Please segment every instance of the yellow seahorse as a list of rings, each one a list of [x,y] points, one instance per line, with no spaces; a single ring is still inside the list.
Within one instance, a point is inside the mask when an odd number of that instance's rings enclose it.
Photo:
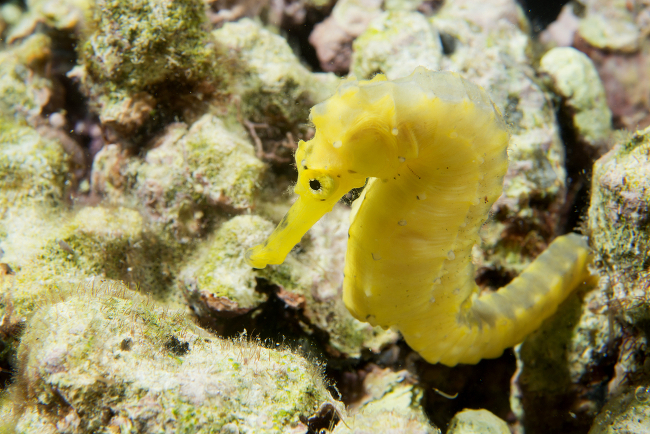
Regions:
[[[507,167],[507,147],[509,136],[501,115],[484,90],[452,72],[431,72],[420,66],[410,76],[389,82],[381,73],[368,81],[345,80],[334,96],[312,108],[310,117],[317,131],[312,141],[300,142],[295,156],[299,175],[295,191],[299,197],[267,241],[247,251],[246,259],[255,268],[281,263],[310,227],[320,219],[348,191],[368,183],[352,208],[343,287],[343,300],[356,319],[399,330],[408,344],[430,363],[476,363],[482,358],[497,358],[505,349],[518,343],[554,312],[561,301],[588,276],[587,266],[590,256],[584,237],[574,234],[559,237],[519,276],[498,291],[481,295],[474,279],[471,249],[479,240],[479,228],[486,219],[492,204],[500,196]]]

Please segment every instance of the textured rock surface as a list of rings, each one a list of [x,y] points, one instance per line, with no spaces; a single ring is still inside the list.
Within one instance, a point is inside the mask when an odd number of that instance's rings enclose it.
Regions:
[[[597,287],[590,292],[574,294],[564,303],[556,316],[548,320],[541,329],[529,336],[517,351],[519,369],[515,378],[512,401],[513,408],[523,422],[526,432],[537,433],[556,431],[587,430],[597,413],[606,414],[600,411],[607,400],[643,383],[650,372],[647,363],[647,337],[643,326],[648,320],[647,290],[649,277],[647,263],[650,253],[648,222],[649,161],[648,156],[648,130],[624,137],[619,144],[595,163],[590,207],[587,228],[595,255],[594,270],[600,279]]]
[[[629,136],[594,164],[592,199],[589,211],[588,226],[591,240],[596,256],[595,266],[603,279],[607,280],[610,302],[621,307],[615,311],[617,316],[632,324],[637,324],[648,319],[647,306],[643,303],[635,310],[634,300],[645,300],[647,290],[650,285],[650,171],[650,128]]]
[[[93,191],[114,203],[141,206],[151,221],[161,225],[165,232],[172,234],[176,240],[188,242],[191,238],[204,233],[205,225],[215,218],[215,214],[222,210],[235,211],[251,207],[253,194],[265,167],[255,156],[254,149],[241,130],[234,132],[228,129],[222,120],[212,115],[205,115],[189,127],[182,123],[171,124],[155,142],[155,147],[147,152],[143,160],[129,157],[118,147],[108,146],[99,153],[95,160],[91,177]]]
[[[105,127],[110,128],[120,137],[130,135],[149,121],[152,111],[156,110],[156,115],[163,118],[177,116],[184,101],[196,104],[202,99],[202,94],[211,92],[221,81],[221,64],[216,60],[219,56],[216,42],[205,28],[206,20],[203,1],[197,0],[174,0],[167,2],[135,2],[120,0],[98,0],[93,6],[87,34],[80,46],[80,64],[71,74],[78,79]]]
[[[315,74],[308,71],[295,56],[285,39],[273,33],[251,20],[243,19],[235,23],[227,23],[220,29],[213,32],[214,37],[229,50],[230,55],[235,59],[237,75],[232,85],[240,96],[240,115],[249,121],[266,124],[266,128],[274,128],[298,134],[302,124],[306,123],[310,107],[331,95],[338,84],[337,78],[332,74]]]
[[[30,117],[40,114],[43,108],[49,101],[52,94],[52,83],[44,69],[51,56],[51,39],[43,34],[35,34],[9,49],[0,52],[0,107],[5,117]]]
[[[65,183],[69,175],[70,167],[70,157],[65,153],[61,144],[54,140],[48,140],[39,135],[34,129],[23,124],[0,117],[0,220],[4,217],[11,207],[29,202],[33,204],[55,204],[63,199],[65,190]]]
[[[201,317],[222,315],[226,317],[240,315],[260,306],[268,298],[266,294],[256,291],[256,271],[247,265],[244,260],[245,251],[263,240],[264,234],[271,232],[273,228],[271,223],[257,216],[238,216],[223,224],[206,247],[205,252],[200,253],[197,260],[191,261],[181,273],[181,285],[192,309]]]
[[[608,138],[611,131],[611,112],[607,106],[606,95],[595,68],[590,59],[584,54],[570,47],[564,48],[555,48],[549,51],[541,58],[539,71],[550,75],[555,93],[562,97],[572,119],[574,127],[578,135],[578,139],[596,147]]]
[[[638,24],[643,15],[629,7],[623,2],[607,0],[582,0],[578,3],[584,4],[584,18],[580,22],[578,31],[581,37],[594,47],[615,51],[634,52],[640,47],[641,32]],[[639,5],[640,9],[649,7],[645,5]]]
[[[381,13],[381,0],[342,0],[337,2],[330,17],[315,26],[309,38],[310,44],[314,46],[322,69],[326,71],[345,73],[350,69],[352,53],[352,41],[365,31],[371,21]]]
[[[405,371],[394,372],[388,369],[374,368],[365,378],[363,383],[364,395],[361,400],[353,405],[343,423],[338,424],[332,433],[343,433],[352,432],[362,434],[368,433],[395,434],[401,433],[434,434],[440,434],[440,430],[430,425],[419,404],[422,398],[422,391],[414,385],[413,378]]]
[[[457,413],[448,426],[447,434],[509,434],[510,430],[507,423],[490,412],[486,410],[468,410]]]
[[[647,386],[640,386],[612,399],[603,409],[594,422],[594,423],[588,434],[642,433],[650,431],[650,392]]]
[[[384,72],[390,80],[407,76],[418,66],[423,66],[432,70],[440,69],[442,53],[442,47],[439,34],[431,24],[422,14],[416,12],[397,11],[383,13],[372,21],[364,33],[354,41],[354,55],[352,61],[351,72],[359,78],[370,78],[379,71]]]

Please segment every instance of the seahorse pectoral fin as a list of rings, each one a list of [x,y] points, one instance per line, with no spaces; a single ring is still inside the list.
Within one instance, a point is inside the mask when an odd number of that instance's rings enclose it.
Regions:
[[[316,201],[309,198],[299,197],[266,241],[248,250],[245,257],[247,263],[255,268],[263,268],[270,264],[281,264],[291,250],[301,239],[304,235],[321,217],[332,209],[340,197],[334,197],[324,201]]]

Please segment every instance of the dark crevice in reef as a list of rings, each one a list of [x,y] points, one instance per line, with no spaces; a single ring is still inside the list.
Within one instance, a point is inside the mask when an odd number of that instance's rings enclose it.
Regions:
[[[497,359],[481,360],[477,365],[458,365],[453,368],[438,364],[432,365],[420,359],[414,364],[419,380],[419,384],[424,391],[423,407],[432,422],[444,432],[455,414],[467,408],[476,409],[483,408],[488,410],[505,421],[512,423],[515,419],[510,407],[510,382],[516,370],[516,360],[512,349],[506,349],[503,355]],[[441,395],[436,389],[448,395],[459,394],[453,399]]]
[[[42,112],[43,118],[48,119],[52,125],[60,129],[59,138],[67,152],[72,155],[74,180],[77,185],[80,180],[89,176],[94,154],[101,148],[101,139],[97,142],[98,134],[93,138],[93,127],[99,124],[97,116],[91,114],[86,97],[81,92],[78,83],[67,75],[77,64],[77,40],[73,32],[62,31],[43,26],[42,30],[51,38],[52,44],[51,49],[52,55],[47,70],[48,76],[53,82],[55,91]],[[52,115],[59,113],[64,115],[64,125],[58,125],[52,122]]]
[[[236,338],[244,334],[252,339],[258,339],[262,343],[274,347],[279,346],[288,347],[304,355],[311,360],[323,361],[326,357],[324,344],[329,340],[329,336],[326,332],[311,326],[309,334],[299,325],[303,323],[309,326],[311,322],[304,315],[301,309],[291,307],[277,295],[278,287],[261,278],[257,282],[257,291],[268,294],[268,300],[257,308],[240,315],[204,316],[198,318],[199,324],[223,337],[230,338]]]
[[[11,4],[15,5],[19,7],[24,11],[28,9],[27,8],[26,0],[0,0],[0,6],[5,6],[3,5]]]
[[[314,72],[323,72],[315,49],[309,42],[309,37],[315,25],[321,22],[330,15],[332,6],[321,10],[307,7],[305,16],[302,23],[297,23],[288,17],[284,16],[280,27],[284,33],[285,37],[292,48],[296,56]]]
[[[567,173],[567,193],[565,205],[560,212],[560,219],[557,229],[557,235],[579,230],[587,214],[590,201],[590,191],[593,162],[599,157],[598,152],[594,147],[579,140],[573,124],[573,114],[569,112],[567,108],[560,106],[556,112],[561,138],[564,144],[566,156],[565,166]]]
[[[534,33],[538,33],[542,31],[551,23],[556,20],[563,6],[569,2],[569,0],[517,0],[531,23],[532,29]]]

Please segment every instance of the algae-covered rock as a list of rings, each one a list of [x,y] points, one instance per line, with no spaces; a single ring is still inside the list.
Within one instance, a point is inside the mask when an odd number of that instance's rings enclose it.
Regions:
[[[650,128],[631,135],[596,162],[594,166],[591,204],[589,209],[588,228],[591,242],[595,255],[595,267],[607,285],[614,314],[629,324],[640,324],[650,318],[647,301],[647,289],[650,283]]]
[[[4,259],[16,273],[0,280],[0,293],[3,312],[11,304],[11,315],[19,320],[29,317],[36,306],[44,299],[48,299],[66,285],[72,285],[89,276],[100,276],[133,282],[160,301],[174,302],[174,295],[168,292],[181,249],[177,246],[165,244],[145,227],[142,217],[137,211],[125,208],[86,207],[75,213],[54,212],[50,209],[28,208],[14,209],[2,228],[9,233],[20,232],[25,221],[39,226],[26,228],[25,233],[7,237],[2,244],[5,255]]]
[[[650,389],[644,385],[628,391],[610,400],[595,420],[593,425],[589,431],[589,434],[641,433],[650,432]]]
[[[382,369],[376,368],[367,374],[363,382],[364,396],[360,402],[353,405],[344,420],[338,424],[332,433],[344,433],[351,432],[361,434],[370,433],[383,434],[414,433],[421,434],[441,434],[440,430],[430,424],[420,405],[422,397],[422,390],[415,386],[413,379],[406,371],[393,372],[389,369]]]
[[[199,256],[199,260],[191,261],[181,275],[182,286],[191,307],[200,317],[241,315],[257,307],[268,299],[266,294],[256,291],[256,280],[257,274],[244,260],[246,250],[263,240],[264,234],[270,233],[273,228],[271,223],[261,217],[253,216],[238,216],[223,224],[207,247],[207,251]]]
[[[578,32],[581,37],[594,47],[615,51],[630,52],[636,51],[639,47],[642,35],[636,20],[639,14],[635,14],[632,8],[628,7],[625,2],[606,0],[580,0],[579,2],[584,8],[584,18],[580,20]]]
[[[325,388],[319,368],[289,351],[268,349],[243,339],[232,341],[213,338],[192,324],[184,314],[159,308],[118,283],[104,281],[88,283],[67,300],[42,307],[30,322],[20,348],[21,367],[14,393],[22,395],[24,406],[15,428],[18,433],[42,432],[44,426],[71,433],[94,432],[150,433],[173,432],[213,433],[223,429],[227,432],[256,432],[280,433],[301,427],[300,419],[309,417],[323,402],[334,402]]]
[[[507,423],[487,410],[483,409],[477,410],[466,409],[456,414],[449,424],[447,434],[509,434],[510,430]]]
[[[296,127],[306,123],[310,107],[330,96],[339,82],[333,74],[315,74],[308,71],[294,54],[285,39],[272,33],[250,19],[243,19],[237,22],[228,23],[213,32],[215,39],[225,46],[236,60],[238,70],[232,90],[241,97],[241,113],[248,121],[266,123],[266,128],[276,128],[297,132]]]
[[[0,51],[0,111],[4,113],[2,117],[27,118],[39,115],[50,100],[52,93],[52,82],[47,76],[45,67],[51,56],[51,39],[43,34],[35,34],[9,49]]]
[[[584,54],[569,46],[562,48],[555,48],[546,53],[540,61],[540,71],[547,74],[551,77],[553,90],[561,96],[573,120],[574,128],[580,140],[596,148],[609,137],[611,130],[611,112],[608,107],[604,89],[597,72],[591,60]]]
[[[55,204],[63,200],[69,168],[69,158],[65,153],[60,143],[54,140],[42,138],[34,129],[19,122],[11,121],[0,116],[0,220],[8,211],[9,207],[30,202],[34,204],[42,203]],[[0,225],[0,234],[7,235]]]
[[[222,69],[219,63],[217,45],[205,27],[206,22],[205,5],[201,0],[182,0],[162,1],[146,0],[135,2],[124,0],[98,0],[93,5],[89,29],[79,48],[80,65],[70,74],[79,79],[85,92],[103,124],[124,135],[131,133],[144,124],[155,108],[157,116],[179,115],[183,101],[201,99],[201,95],[220,82]]]
[[[252,198],[265,166],[256,157],[252,146],[242,133],[230,131],[218,117],[207,114],[190,126],[180,123],[170,124],[160,138],[156,140],[156,146],[147,152],[143,160],[129,156],[117,146],[107,146],[97,155],[91,175],[93,191],[114,203],[132,205],[139,204],[150,220],[158,224],[176,239],[185,242],[196,236],[203,234],[207,222],[211,221],[217,211],[234,211],[249,208],[252,204]]]
[[[73,32],[81,32],[85,26],[85,20],[88,15],[93,3],[93,0],[28,0],[24,2],[27,10],[21,14],[19,19],[14,21],[13,26],[9,32],[8,39],[11,42],[18,39],[26,37],[35,32],[41,26],[45,26],[63,31]]]
[[[364,33],[354,41],[353,47],[354,51],[351,70],[358,78],[370,78],[378,71],[384,72],[390,80],[407,76],[418,66],[423,66],[432,70],[439,70],[442,54],[442,47],[438,32],[422,14],[415,12],[395,11],[384,13],[372,21]]]

